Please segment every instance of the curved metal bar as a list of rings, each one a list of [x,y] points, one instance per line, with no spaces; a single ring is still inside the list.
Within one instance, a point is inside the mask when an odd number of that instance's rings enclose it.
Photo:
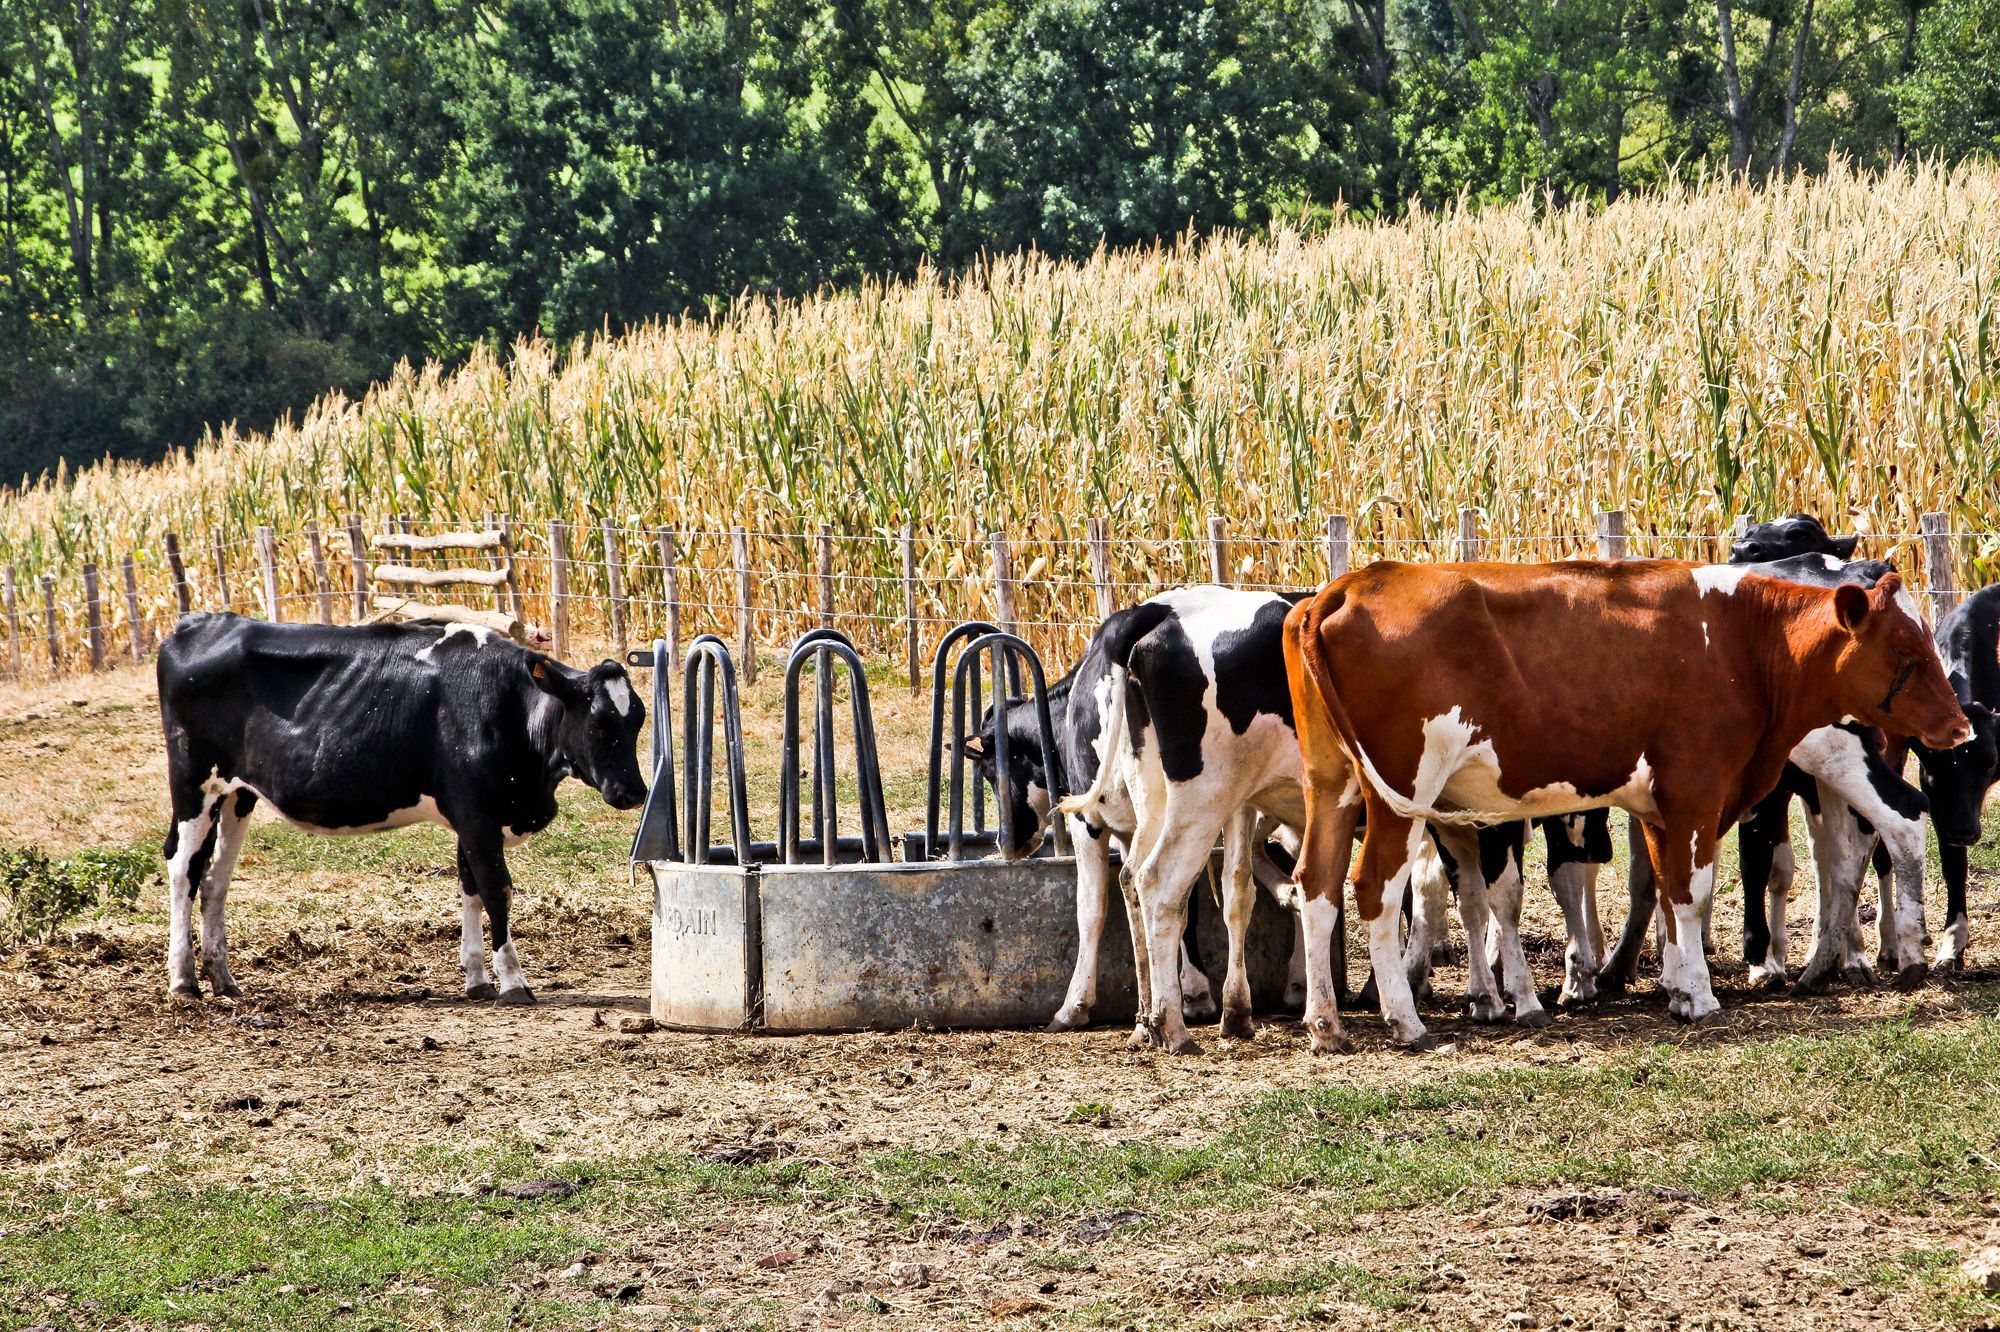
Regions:
[[[688,858],[695,864],[709,863],[716,683],[720,675],[729,798],[735,864],[750,864],[751,842],[740,708],[735,669],[725,642],[714,634],[703,634],[690,644],[683,665],[683,762],[684,838]]]
[[[630,858],[635,862],[660,860],[683,861],[672,764],[673,729],[670,704],[670,673],[665,640],[654,639],[648,658],[636,651],[628,654],[629,664],[653,668],[653,731],[651,751],[652,782],[635,834]]]
[[[951,821],[948,844],[949,859],[960,860],[963,846],[962,803],[965,758],[963,752],[967,711],[967,683],[975,677],[979,654],[988,652],[994,660],[989,676],[998,684],[1025,666],[1033,687],[1031,695],[1049,783],[1050,822],[1058,854],[1070,853],[1065,821],[1053,811],[1054,805],[1068,794],[1063,759],[1055,745],[1054,730],[1047,704],[1045,675],[1038,654],[1019,636],[994,630],[975,639],[958,657],[953,686],[953,759],[951,775]],[[1002,849],[1013,845],[1010,748],[1007,723],[1010,702],[1005,687],[997,689],[994,700],[994,748],[997,838]]]
[[[834,802],[835,772],[831,765],[833,750],[832,718],[833,686],[831,672],[816,670],[815,744],[812,780],[812,833],[823,845],[830,846],[838,840],[837,813]],[[830,626],[822,626],[807,631],[793,644],[792,655],[818,642],[838,642],[852,649],[856,646],[846,634]]]
[[[937,857],[940,826],[940,802],[943,777],[942,751],[944,736],[947,666],[953,647],[965,639],[1000,632],[999,626],[983,621],[972,621],[956,626],[943,637],[934,653],[932,673],[932,698],[927,795],[927,811],[923,850],[924,858],[929,860]],[[959,794],[954,793],[952,825],[959,826]]]
[[[867,863],[884,863],[892,858],[883,788],[864,666],[851,641],[837,631],[820,629],[801,637],[787,661],[784,689],[784,725],[781,752],[779,852],[787,864],[799,863],[800,833],[798,682],[809,661],[815,670],[819,707],[814,721],[818,742],[814,765],[815,790],[826,818],[814,831],[824,865],[836,864],[840,845],[833,751],[832,682],[834,660],[844,663],[849,673],[857,780],[861,805],[861,851]]]

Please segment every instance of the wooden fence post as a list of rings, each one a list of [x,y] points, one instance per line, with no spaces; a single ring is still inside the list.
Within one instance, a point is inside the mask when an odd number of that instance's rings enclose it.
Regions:
[[[1462,507],[1459,512],[1456,560],[1460,562],[1474,562],[1480,559],[1482,542],[1479,537],[1479,510],[1473,507]]]
[[[567,527],[561,520],[555,520],[550,522],[551,615],[552,650],[558,659],[567,659],[569,622],[568,555]]]
[[[369,570],[364,537],[358,516],[350,513],[346,519],[346,530],[350,549],[349,560],[352,581],[353,619],[355,623],[365,622],[369,615]]]
[[[902,571],[901,581],[905,616],[907,657],[910,687],[913,695],[921,688],[921,667],[917,618],[916,563],[913,524],[906,523],[901,526],[900,539]]]
[[[1350,519],[1348,515],[1337,514],[1328,516],[1326,524],[1326,556],[1329,582],[1346,574],[1351,569]]]
[[[668,666],[677,668],[679,663],[679,609],[677,555],[677,536],[673,528],[661,528],[658,534],[658,544],[661,562],[662,592],[664,607],[665,637],[668,653]]]
[[[213,539],[213,555],[215,564],[218,590],[219,608],[226,612],[234,611],[233,602],[229,580],[225,545],[220,530],[216,530]]]
[[[144,632],[137,587],[135,559],[128,553],[121,558],[121,569],[124,595],[127,611],[131,660],[136,664],[142,660],[145,652]]]
[[[830,627],[834,624],[835,590],[833,570],[834,550],[831,524],[821,523],[817,535],[817,572],[816,576],[819,616],[823,626]]]
[[[1933,624],[1940,623],[1944,617],[1960,600],[1947,514],[1941,513],[1925,513],[1920,515],[1920,529],[1925,547],[1927,577]]]
[[[1227,587],[1231,582],[1227,558],[1226,521],[1222,516],[1211,514],[1207,521],[1207,534],[1210,582]]]
[[[18,610],[16,571],[14,566],[8,565],[0,573],[0,593],[4,593],[4,606],[9,632],[9,657],[10,677],[17,681],[23,678],[23,667]]]
[[[509,615],[526,623],[517,567],[514,552],[512,519],[504,513],[495,516],[495,524],[500,534],[500,552],[505,572],[506,609]]]
[[[98,567],[92,560],[83,563],[86,621],[90,668],[93,673],[103,671],[105,664],[105,650],[100,595]]]
[[[306,528],[310,558],[314,568],[316,598],[320,624],[329,625],[334,624],[333,607],[333,595],[324,552],[320,527],[316,518],[309,521]]]
[[[746,684],[755,684],[755,669],[753,587],[749,561],[749,541],[747,528],[739,525],[731,528],[732,555],[737,581],[738,664]]]
[[[1002,629],[1010,634],[1017,633],[1017,622],[1010,550],[1005,530],[997,529],[990,534],[996,605]]]
[[[267,526],[260,526],[256,529],[255,541],[261,576],[261,585],[267,620],[274,623],[281,622],[283,617],[277,579],[275,540],[273,530]]]
[[[1092,582],[1095,588],[1098,615],[1100,622],[1110,617],[1115,609],[1110,567],[1108,520],[1100,516],[1088,520],[1087,532]]]
[[[51,575],[43,574],[40,578],[44,606],[47,646],[52,677],[60,675],[62,662],[54,585]]]
[[[622,660],[627,648],[626,615],[623,561],[613,520],[606,516],[601,523],[606,568],[610,626],[615,658]]]
[[[177,534],[169,531],[165,536],[165,550],[173,585],[179,615],[189,614],[192,610],[192,595]]]
[[[1626,515],[1623,510],[1599,511],[1596,518],[1596,534],[1599,560],[1614,561],[1625,558],[1627,546]]]

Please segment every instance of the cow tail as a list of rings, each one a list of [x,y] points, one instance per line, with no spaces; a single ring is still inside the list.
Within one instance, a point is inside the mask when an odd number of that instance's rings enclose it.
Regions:
[[[1095,779],[1087,790],[1059,801],[1058,810],[1067,815],[1082,815],[1101,802],[1109,785],[1125,736],[1130,656],[1137,643],[1172,614],[1172,608],[1154,600],[1113,615],[1099,631],[1109,668],[1110,713],[1105,722],[1103,755]]]
[[[1367,786],[1395,813],[1404,818],[1442,824],[1480,824],[1494,822],[1495,816],[1477,811],[1439,810],[1417,799],[1403,797],[1381,776],[1362,746],[1342,707],[1320,633],[1321,621],[1344,604],[1344,590],[1334,588],[1310,600],[1299,617],[1293,647],[1327,721],[1331,723],[1338,740],[1360,770]],[[1295,711],[1298,705],[1312,700],[1295,700]]]

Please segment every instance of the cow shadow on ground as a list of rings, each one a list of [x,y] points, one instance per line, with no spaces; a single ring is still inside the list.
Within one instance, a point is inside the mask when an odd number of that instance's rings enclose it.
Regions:
[[[1744,1045],[1799,1036],[1830,1036],[1900,1024],[1919,1029],[1963,1020],[1967,1012],[1991,1012],[2000,1006],[2000,968],[1972,968],[1945,976],[1935,975],[1914,991],[1901,991],[1886,982],[1870,987],[1837,983],[1811,993],[1734,984],[1741,975],[1718,974],[1714,989],[1723,1011],[1704,1022],[1690,1025],[1668,1015],[1666,994],[1645,974],[1629,992],[1559,1009],[1555,988],[1539,994],[1553,1020],[1546,1028],[1528,1028],[1509,1020],[1485,1023],[1464,1013],[1461,996],[1441,986],[1418,1003],[1419,1014],[1438,1044],[1457,1043],[1461,1049],[1496,1050],[1526,1042],[1549,1047],[1584,1045],[1608,1050],[1640,1044]],[[1351,997],[1340,1008],[1350,1039],[1364,1047],[1387,1038],[1378,1008],[1360,1006]],[[1258,1024],[1305,1038],[1297,1013],[1259,1013]],[[1198,1038],[1214,1039],[1215,1027],[1194,1028]]]

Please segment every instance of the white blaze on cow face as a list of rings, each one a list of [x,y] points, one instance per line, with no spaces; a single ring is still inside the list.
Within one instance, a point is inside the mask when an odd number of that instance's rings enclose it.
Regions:
[[[632,708],[633,694],[626,679],[614,677],[606,682],[605,687],[609,698],[618,715],[622,718],[629,716]]]
[[[1704,597],[1711,592],[1726,596],[1733,594],[1741,580],[1753,571],[1748,566],[1706,565],[1691,569],[1691,575],[1698,589],[1698,595]]]

